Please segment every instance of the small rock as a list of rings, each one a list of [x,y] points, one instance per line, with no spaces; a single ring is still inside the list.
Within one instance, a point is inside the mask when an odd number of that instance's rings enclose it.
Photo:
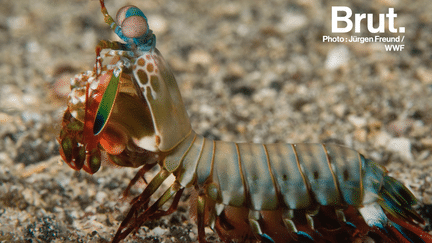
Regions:
[[[94,214],[96,213],[96,208],[94,206],[90,205],[88,206],[84,209],[84,212]]]
[[[348,121],[357,128],[362,128],[366,126],[367,125],[367,121],[366,118],[362,117],[359,117],[354,115],[350,115],[348,118]]]
[[[21,118],[22,118],[24,122],[39,122],[41,121],[43,117],[40,113],[29,111],[25,111],[21,113]]]
[[[6,123],[11,122],[13,117],[5,113],[1,113],[0,111],[0,123]]]
[[[369,154],[370,159],[372,159],[374,161],[382,161],[383,159],[383,154],[379,152],[375,151],[374,151],[370,153]]]
[[[105,192],[101,191],[97,192],[97,193],[95,197],[97,202],[99,203],[103,203],[107,197],[107,194]]]
[[[348,48],[344,45],[340,45],[329,51],[327,58],[325,62],[325,68],[328,70],[335,70],[342,66],[347,64],[350,58],[350,53]]]
[[[29,41],[26,45],[26,47],[27,51],[32,53],[36,53],[40,52],[41,47],[39,43],[40,42],[34,41]]]
[[[167,231],[166,229],[162,229],[162,228],[158,226],[159,227],[154,228],[152,231],[155,235],[156,236],[160,236],[164,235]]]
[[[431,197],[427,194],[425,192],[425,196],[421,197],[423,198],[422,202],[424,205],[428,205],[432,204],[432,197]]]
[[[414,120],[410,119],[403,119],[401,120],[397,120],[390,123],[387,128],[389,132],[393,134],[395,136],[401,136],[407,133],[407,132],[413,125]]]
[[[6,23],[10,30],[11,30],[12,34],[17,35],[25,33],[28,29],[31,24],[31,20],[30,15],[22,15],[20,16],[16,16],[7,18]]]
[[[333,107],[333,112],[340,118],[344,117],[347,112],[347,106],[344,104],[338,104]]]
[[[394,138],[390,140],[387,146],[387,150],[398,153],[400,156],[409,161],[413,161],[413,156],[411,152],[411,143],[409,139],[407,138]]]
[[[242,8],[240,4],[238,3],[230,2],[230,3],[219,5],[215,8],[213,10],[213,15],[216,17],[223,17],[227,18],[228,17],[235,17],[239,15],[240,11]]]
[[[432,84],[432,71],[427,69],[423,67],[419,67],[416,71],[416,74],[417,78],[425,84]]]
[[[432,138],[424,138],[419,141],[421,142],[423,146],[430,148],[432,148]]]
[[[373,121],[369,121],[368,124],[368,128],[372,131],[380,131],[382,124],[382,122],[378,120],[371,120]]]
[[[215,108],[209,105],[205,104],[204,104],[200,106],[200,114],[205,114],[211,117],[212,115],[213,117],[216,111]]]
[[[377,1],[381,4],[385,6],[392,7],[393,7],[397,6],[400,2],[400,0],[379,0],[381,1]]]
[[[392,137],[389,133],[382,131],[383,132],[379,132],[375,137],[375,146],[379,146],[378,147],[382,146],[386,146],[388,143],[392,138]]]
[[[230,65],[229,65],[227,70],[228,74],[234,77],[240,78],[244,76],[246,73],[246,72],[242,66],[241,67],[238,63],[234,63]]]
[[[22,99],[23,103],[28,106],[37,106],[40,101],[39,97],[35,96],[37,95],[29,94],[23,94]]]
[[[243,37],[247,36],[248,33],[249,35],[250,30],[248,26],[244,24],[241,24],[237,27],[236,32],[237,34]]]
[[[201,50],[194,50],[194,51],[190,53],[188,58],[190,63],[197,64],[206,65],[210,64],[212,59],[210,54],[208,52]]]
[[[363,129],[356,129],[356,131],[354,133],[354,138],[359,141],[363,143],[366,142],[367,133],[366,129],[362,128]]]
[[[430,154],[430,151],[428,150],[423,150],[422,153],[421,151],[417,157],[417,160],[420,161],[424,160],[428,158]]]
[[[253,95],[253,101],[256,102],[267,102],[277,95],[277,93],[275,90],[267,88],[263,88],[265,89],[262,89]]]
[[[287,33],[300,29],[307,24],[308,20],[308,18],[304,15],[300,13],[292,12],[289,12],[285,13],[277,27],[280,32]]]

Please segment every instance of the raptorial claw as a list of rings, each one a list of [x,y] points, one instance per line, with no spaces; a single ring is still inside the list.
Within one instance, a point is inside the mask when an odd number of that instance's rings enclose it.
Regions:
[[[120,66],[112,74],[108,85],[102,97],[101,101],[97,110],[93,128],[93,133],[96,137],[105,127],[112,113],[113,108],[114,104],[119,92],[119,86],[120,78],[122,71]]]

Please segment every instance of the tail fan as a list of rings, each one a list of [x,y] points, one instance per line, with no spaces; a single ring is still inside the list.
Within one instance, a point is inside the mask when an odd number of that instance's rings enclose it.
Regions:
[[[383,185],[379,193],[379,194],[384,200],[379,203],[384,209],[385,211],[389,213],[396,218],[401,218],[411,222],[414,220],[420,223],[424,223],[424,220],[420,216],[412,207],[417,201],[413,194],[400,182],[393,178],[389,176],[385,176],[383,181]]]
[[[391,232],[397,242],[416,243],[432,243],[432,236],[422,230],[416,223],[424,224],[424,221],[416,211],[412,207],[417,201],[413,194],[400,182],[393,178],[386,175],[383,180],[383,184],[380,190],[379,195],[383,200],[379,202],[380,205],[387,214],[389,220],[385,227],[385,231]],[[378,227],[382,230],[384,228]]]

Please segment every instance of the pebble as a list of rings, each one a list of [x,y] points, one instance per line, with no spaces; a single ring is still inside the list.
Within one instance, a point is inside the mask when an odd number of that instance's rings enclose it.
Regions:
[[[345,116],[348,110],[346,105],[344,104],[338,104],[334,106],[333,107],[332,109],[335,114],[340,118]]]
[[[388,125],[387,130],[395,136],[401,136],[407,133],[407,132],[413,125],[414,120],[410,119],[404,119],[400,120],[397,120],[392,122]]]
[[[350,53],[348,47],[344,45],[338,45],[338,46],[329,51],[328,55],[327,53],[327,58],[324,65],[327,70],[335,70],[345,65],[349,62],[350,58]]]
[[[6,123],[11,122],[13,117],[9,115],[6,113],[4,113],[0,112],[0,123]]]
[[[228,74],[235,77],[239,78],[243,77],[246,73],[243,67],[237,63],[232,63],[234,64],[229,65],[227,69]]]
[[[423,146],[430,148],[432,148],[432,138],[430,137],[426,137],[428,138],[423,138],[419,141],[421,142]]]
[[[413,156],[411,152],[411,143],[409,139],[407,138],[394,138],[390,139],[387,146],[387,150],[397,153],[403,158],[408,161],[410,162],[413,161]]]
[[[211,63],[212,61],[212,59],[209,53],[205,51],[201,50],[193,50],[189,55],[188,59],[190,63],[195,64],[207,65]]]
[[[348,121],[357,128],[362,128],[366,126],[367,125],[367,121],[366,118],[353,115],[349,115],[351,116],[348,116]]]
[[[40,51],[41,47],[39,43],[36,41],[29,41],[26,46],[27,51],[32,53],[36,53]]]
[[[107,197],[107,193],[103,192],[104,191],[100,191],[98,192],[97,192],[95,197],[97,202],[99,203],[103,203],[106,199]]]
[[[278,30],[283,33],[288,33],[302,28],[308,23],[308,19],[304,14],[290,11],[284,14],[280,22],[277,26]]]
[[[400,0],[382,0],[378,1],[379,3],[384,5],[385,6],[389,7],[393,7],[397,6],[400,2]]]
[[[96,213],[96,208],[95,207],[90,205],[91,206],[86,207],[84,210],[84,212],[94,214]]]
[[[360,129],[356,129],[354,133],[354,138],[359,141],[363,143],[366,142],[367,134],[367,133],[366,129],[362,128]]]
[[[378,147],[383,147],[387,145],[388,143],[392,138],[392,136],[388,133],[384,131],[380,131],[382,132],[378,132],[377,135],[374,136],[374,145]]]
[[[417,160],[421,161],[426,159],[430,156],[431,152],[429,150],[425,150],[421,152],[418,156]]]
[[[418,69],[417,67],[416,73],[417,77],[425,84],[432,84],[432,70],[428,69],[424,67],[419,67]]]
[[[25,107],[24,103],[22,102],[22,98],[21,94],[14,93],[10,93],[7,97],[8,98],[3,99],[3,105],[11,109],[23,110]]]
[[[152,229],[152,233],[153,231],[154,235],[159,236],[166,234],[164,233],[168,231],[167,229],[162,229],[162,228],[158,226],[159,227],[154,227],[156,228]]]
[[[16,35],[25,31],[29,28],[31,20],[30,21],[30,16],[25,15],[21,15],[21,16],[8,17],[6,23],[10,30]]]
[[[24,122],[40,122],[42,119],[42,115],[39,113],[29,111],[25,111],[21,114]]]
[[[241,6],[238,2],[229,2],[224,4],[218,5],[212,11],[214,16],[220,18],[236,17],[237,16],[240,14]]]

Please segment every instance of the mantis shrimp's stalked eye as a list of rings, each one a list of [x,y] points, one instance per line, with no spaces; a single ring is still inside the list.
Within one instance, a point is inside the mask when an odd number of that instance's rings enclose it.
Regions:
[[[120,26],[124,35],[129,38],[135,38],[140,37],[147,34],[149,29],[148,23],[146,18],[144,14],[143,14],[141,10],[134,6],[125,6],[118,11],[116,18],[116,22],[118,26]]]

